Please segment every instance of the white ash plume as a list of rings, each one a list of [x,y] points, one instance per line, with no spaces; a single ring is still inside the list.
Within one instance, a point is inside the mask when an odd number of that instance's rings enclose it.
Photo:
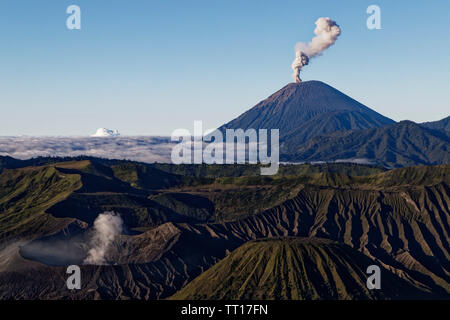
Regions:
[[[300,75],[300,71],[304,65],[308,65],[310,59],[320,55],[325,50],[335,43],[341,32],[341,30],[336,22],[327,17],[321,17],[315,22],[316,26],[314,32],[316,36],[309,43],[299,42],[295,46],[296,57],[292,63],[293,75],[294,80],[298,83],[301,82]]]

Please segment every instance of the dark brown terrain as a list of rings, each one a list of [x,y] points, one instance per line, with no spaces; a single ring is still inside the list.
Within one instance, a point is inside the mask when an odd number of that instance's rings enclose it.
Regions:
[[[268,177],[235,174],[217,178],[196,178],[192,167],[184,167],[186,174],[174,174],[169,167],[120,162],[111,163],[99,160],[84,160],[5,170],[0,175],[0,237],[2,246],[0,264],[0,299],[162,299],[172,296],[194,279],[232,253],[232,257],[242,257],[234,251],[251,240],[296,237],[317,239],[317,249],[301,250],[301,260],[313,261],[318,254],[329,247],[328,240],[339,244],[336,250],[352,251],[344,261],[336,260],[339,255],[334,250],[325,258],[338,266],[344,263],[352,270],[364,270],[366,260],[377,264],[387,273],[402,283],[402,287],[411,289],[368,294],[362,289],[363,277],[361,272],[347,293],[337,294],[338,287],[331,285],[322,291],[314,283],[314,294],[307,294],[297,287],[296,292],[281,291],[271,298],[341,299],[350,298],[392,299],[407,298],[449,298],[450,165],[413,167],[387,171],[374,167],[354,165],[283,166],[278,176]],[[108,253],[109,266],[82,265],[83,289],[71,292],[65,286],[65,265],[81,264],[86,254],[84,245],[96,216],[103,211],[114,211],[120,214],[126,226],[123,234],[116,238]],[[252,283],[242,295],[230,296],[224,291],[202,297],[257,297],[258,283]],[[264,241],[258,244],[258,249],[267,253]],[[159,181],[160,189],[148,181]],[[289,272],[294,273],[293,266],[288,264]],[[299,270],[306,278],[311,274]],[[317,284],[320,278],[309,279]]]

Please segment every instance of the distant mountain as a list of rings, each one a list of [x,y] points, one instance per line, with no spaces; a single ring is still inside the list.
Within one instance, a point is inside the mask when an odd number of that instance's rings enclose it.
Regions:
[[[320,81],[308,81],[299,83],[290,83],[237,118],[219,128],[220,131],[228,128],[280,129],[280,141],[288,141],[299,145],[316,136],[343,130],[362,129],[382,126],[394,123],[394,121],[374,111],[332,87]]]
[[[343,132],[314,138],[303,145],[288,143],[287,152],[281,157],[286,161],[363,161],[390,167],[395,167],[417,165],[445,164],[450,162],[450,137],[445,132],[429,129],[410,121],[402,121],[402,122],[379,128]]]
[[[436,130],[440,130],[450,132],[450,116],[438,121],[421,123],[420,125],[427,128]]]
[[[385,269],[382,268],[383,290],[369,290],[366,285],[367,276],[366,271],[367,267],[376,263],[363,254],[347,245],[328,240],[317,238],[280,238],[277,239],[250,241],[237,249],[224,259],[195,279],[174,295],[171,299],[180,300],[238,300],[242,299],[247,300],[255,299],[259,300],[272,299],[302,300],[321,299],[379,299],[412,298],[427,297],[424,293]]]

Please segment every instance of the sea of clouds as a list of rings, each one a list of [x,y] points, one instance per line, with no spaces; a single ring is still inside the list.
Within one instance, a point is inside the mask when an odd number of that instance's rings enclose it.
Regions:
[[[38,157],[65,157],[88,156],[111,159],[128,160],[150,163],[172,163],[171,157],[172,149],[178,142],[173,142],[170,137],[145,136],[133,137],[43,137],[20,136],[22,137],[0,137],[0,156],[9,156],[14,158],[23,160]],[[363,158],[341,159],[327,162],[342,162],[362,164],[374,164],[373,160]],[[300,161],[298,162],[279,162],[282,164],[300,164],[305,162]],[[246,149],[247,145],[243,145],[237,144],[236,149]],[[324,161],[311,161],[316,164],[325,163]]]
[[[143,136],[135,137],[43,137],[20,136],[22,137],[0,137],[0,156],[9,156],[14,158],[23,160],[38,157],[65,157],[88,156],[111,159],[128,160],[150,163],[172,163],[171,155],[173,147],[181,142],[175,141],[171,141],[170,137]],[[252,145],[251,152],[252,158],[256,159],[257,155],[257,144],[251,143],[235,143],[236,150],[248,150],[248,146]],[[209,143],[211,146],[218,145],[214,143]],[[181,145],[185,144],[187,142],[182,142]],[[225,148],[226,142],[222,147]]]
[[[28,159],[41,156],[44,157],[73,157],[82,155],[114,159],[123,159],[151,163],[155,162],[166,163],[171,162],[171,151],[173,147],[177,142],[172,142],[170,137],[109,137],[105,138],[87,137],[38,137],[23,136],[19,137],[0,137],[0,156],[9,156],[18,159]]]

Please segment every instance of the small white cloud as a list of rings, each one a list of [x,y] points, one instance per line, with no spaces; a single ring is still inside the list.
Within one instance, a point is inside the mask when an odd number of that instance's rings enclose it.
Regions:
[[[120,136],[120,134],[117,129],[113,130],[108,129],[104,128],[98,128],[95,134],[91,135],[91,137],[116,137]]]

